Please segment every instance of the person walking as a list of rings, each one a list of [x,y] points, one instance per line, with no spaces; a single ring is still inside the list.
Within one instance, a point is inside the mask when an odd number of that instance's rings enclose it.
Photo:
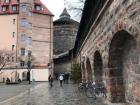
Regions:
[[[53,79],[51,75],[49,75],[48,80],[51,88],[53,85]]]
[[[59,76],[60,84],[61,88],[62,87],[62,83],[64,78],[62,74]]]
[[[69,74],[68,72],[66,77],[67,85],[69,82]]]

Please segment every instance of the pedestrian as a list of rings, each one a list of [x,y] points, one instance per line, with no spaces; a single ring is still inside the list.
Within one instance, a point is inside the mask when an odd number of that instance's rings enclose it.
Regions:
[[[64,79],[64,78],[62,74],[59,76],[60,84],[61,88],[62,87],[62,83]]]
[[[55,79],[58,80],[58,73],[55,73]]]
[[[6,83],[7,84],[11,83],[10,82],[10,80],[7,76]]]
[[[50,74],[48,78],[48,79],[50,87],[54,86],[53,85],[53,78]]]
[[[67,73],[67,83],[69,83],[69,73]]]
[[[65,76],[65,80],[68,85],[69,77],[69,73],[66,73]]]

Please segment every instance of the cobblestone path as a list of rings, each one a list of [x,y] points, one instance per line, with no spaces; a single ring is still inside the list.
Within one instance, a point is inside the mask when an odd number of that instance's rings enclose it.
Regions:
[[[41,83],[29,89],[24,92],[23,92],[16,96],[10,98],[6,100],[0,102],[0,105],[106,105],[103,101],[103,100],[99,98],[95,100],[93,99],[88,98],[83,94],[78,92],[77,87],[76,85],[70,84],[64,84],[63,87],[60,87],[58,82],[55,82],[54,86],[52,88],[50,87],[49,86],[47,82],[45,83]]]

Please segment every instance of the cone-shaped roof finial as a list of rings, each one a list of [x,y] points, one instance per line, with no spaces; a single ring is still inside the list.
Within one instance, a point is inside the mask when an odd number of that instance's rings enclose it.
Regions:
[[[61,15],[60,14],[60,18],[66,17],[64,18],[70,18],[71,17],[69,13],[68,13],[66,8],[65,7]]]

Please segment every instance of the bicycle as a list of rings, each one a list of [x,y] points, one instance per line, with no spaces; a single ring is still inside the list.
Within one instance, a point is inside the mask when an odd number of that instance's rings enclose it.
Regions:
[[[89,98],[95,98],[96,100],[96,89],[94,85],[90,83],[89,82],[86,86],[86,96]]]
[[[78,87],[78,89],[81,93],[82,92],[84,91],[85,93],[86,89],[86,83],[80,83]]]

